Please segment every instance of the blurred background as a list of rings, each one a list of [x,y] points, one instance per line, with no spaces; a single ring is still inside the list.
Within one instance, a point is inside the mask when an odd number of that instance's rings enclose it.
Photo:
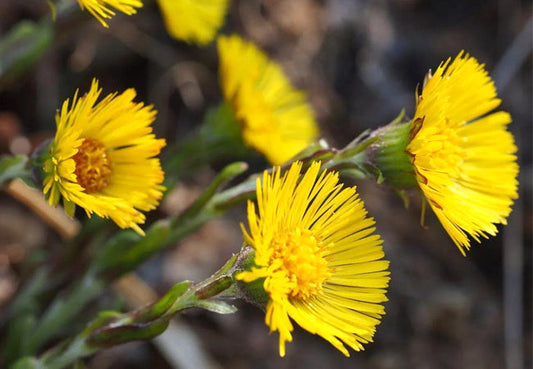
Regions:
[[[473,246],[467,258],[463,258],[432,213],[426,216],[426,230],[420,226],[420,198],[413,192],[411,206],[406,211],[400,198],[386,188],[364,181],[356,183],[371,216],[375,217],[391,267],[392,276],[385,316],[372,345],[346,359],[325,341],[297,328],[283,360],[277,354],[277,334],[269,335],[262,311],[240,303],[238,313],[226,316],[191,310],[157,341],[129,343],[100,353],[85,362],[86,368],[222,368],[293,369],[346,368],[374,369],[419,368],[521,369],[532,367],[532,144],[532,3],[526,0],[233,0],[222,33],[237,33],[257,44],[281,65],[295,85],[307,92],[324,136],[333,147],[342,147],[364,130],[387,124],[405,107],[408,116],[414,114],[414,91],[428,70],[463,49],[485,63],[495,81],[503,108],[513,116],[512,130],[519,146],[521,192],[508,223],[499,236]],[[202,48],[174,40],[168,36],[156,3],[149,3],[134,16],[116,16],[107,30],[85,12],[58,19],[53,44],[30,69],[16,78],[0,79],[0,153],[30,153],[37,144],[54,135],[56,108],[77,89],[88,91],[92,77],[98,77],[106,93],[136,87],[140,100],[154,104],[159,113],[155,131],[171,143],[189,136],[202,120],[206,110],[222,101],[217,74],[218,62],[215,44]],[[210,275],[241,246],[239,222],[245,219],[242,205],[142,266],[136,273],[160,295],[180,279],[200,280]],[[27,262],[61,251],[61,239],[35,215],[7,195],[0,192],[0,314],[25,279]],[[161,208],[152,217],[179,213],[209,182],[220,167],[216,165],[193,173],[168,194]],[[37,21],[51,12],[45,0],[1,0],[0,5],[0,32],[1,38],[22,19]],[[112,292],[98,303],[103,308],[114,298]]]

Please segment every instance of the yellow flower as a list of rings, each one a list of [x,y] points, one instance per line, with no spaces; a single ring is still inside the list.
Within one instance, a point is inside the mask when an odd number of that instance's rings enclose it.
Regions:
[[[389,282],[388,261],[382,260],[384,255],[379,235],[374,234],[374,219],[368,218],[363,203],[359,200],[355,187],[345,189],[338,181],[338,173],[321,171],[320,163],[314,162],[303,176],[299,175],[303,164],[296,161],[282,177],[278,166],[272,174],[264,173],[263,182],[257,181],[257,214],[253,202],[248,203],[249,234],[242,226],[246,242],[255,249],[255,266],[249,271],[240,272],[236,278],[247,283],[264,278],[263,286],[269,297],[266,308],[266,323],[272,331],[279,331],[279,351],[281,356],[285,356],[285,342],[292,340],[293,327],[291,319],[307,331],[321,336],[344,354],[350,356],[345,344],[358,352],[364,343],[370,342],[384,312],[382,302],[387,301],[385,294]]]
[[[57,132],[50,149],[49,156],[44,165],[45,177],[43,185],[50,204],[57,205],[62,196],[66,212],[73,216],[75,205],[83,207],[89,217],[93,213],[105,218],[110,218],[122,228],[131,228],[140,234],[145,234],[138,225],[144,223],[146,217],[139,211],[149,211],[157,206],[162,196],[164,175],[157,157],[165,143],[164,139],[156,139],[151,126],[157,112],[150,106],[133,102],[137,92],[133,89],[129,89],[120,94],[116,93],[110,94],[96,103],[102,91],[98,86],[97,80],[93,80],[90,90],[86,95],[78,98],[78,90],[70,104],[68,98],[56,116]]]
[[[511,120],[510,114],[502,111],[492,112],[502,102],[498,99],[494,84],[484,67],[475,58],[461,52],[453,61],[449,59],[438,67],[433,76],[428,79],[418,99],[415,115],[411,124],[410,141],[406,147],[415,169],[418,183],[433,210],[448,233],[463,254],[470,246],[468,235],[480,243],[480,237],[497,234],[496,224],[505,224],[513,202],[517,197],[517,179],[518,169],[515,144],[512,134],[506,130]]]
[[[312,109],[307,103],[305,94],[293,88],[278,65],[268,59],[265,53],[252,44],[243,40],[237,35],[227,37],[219,36],[218,47],[220,62],[220,74],[222,89],[225,99],[231,106],[237,119],[240,123],[244,142],[266,156],[272,164],[278,165],[283,163],[315,141],[318,135],[318,130]]]
[[[140,8],[144,5],[141,0],[77,0],[82,9],[87,9],[106,29],[108,25],[104,19],[111,19],[115,15],[114,11],[109,8],[111,7],[115,9],[128,15],[132,15],[136,13],[136,8]]]
[[[159,5],[169,34],[174,38],[202,45],[210,43],[214,38],[222,25],[229,6],[229,0],[158,0]]]

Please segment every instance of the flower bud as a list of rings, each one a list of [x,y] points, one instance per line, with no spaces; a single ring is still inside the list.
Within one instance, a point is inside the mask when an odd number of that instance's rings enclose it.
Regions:
[[[414,187],[417,185],[415,173],[411,158],[406,150],[407,145],[409,141],[411,126],[411,122],[398,123],[394,122],[377,130],[375,134],[378,138],[367,150],[367,158],[372,164],[381,171],[385,183],[397,188],[405,188]]]

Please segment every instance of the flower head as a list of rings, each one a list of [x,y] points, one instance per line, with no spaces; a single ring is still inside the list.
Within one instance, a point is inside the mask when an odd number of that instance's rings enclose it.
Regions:
[[[269,59],[266,54],[251,43],[245,41],[234,35],[227,37],[219,36],[218,47],[220,59],[220,74],[222,89],[225,99],[232,107],[237,120],[240,121],[242,134],[245,143],[265,155],[272,164],[278,165],[283,163],[305,148],[317,138],[318,130],[312,109],[307,103],[305,94],[291,86],[280,67]]]
[[[388,261],[382,260],[384,255],[379,235],[374,234],[374,220],[367,217],[367,213],[354,188],[344,188],[338,181],[338,173],[321,171],[320,163],[314,162],[304,175],[299,175],[303,164],[296,161],[282,177],[279,167],[271,174],[265,172],[262,183],[257,181],[257,210],[251,201],[248,205],[248,219],[250,231],[243,230],[246,242],[255,249],[254,267],[237,275],[238,279],[248,283],[264,278],[263,288],[269,297],[266,307],[266,323],[272,331],[279,331],[279,350],[282,357],[285,353],[285,342],[292,340],[293,327],[291,319],[303,328],[314,334],[318,334],[348,357],[346,345],[357,351],[363,349],[363,344],[370,342],[384,312],[382,302],[386,301],[385,293],[389,282]]]
[[[222,25],[229,6],[229,0],[158,0],[159,5],[168,31],[172,37],[189,42],[205,45],[211,42],[215,37],[218,31]]]
[[[133,102],[136,95],[135,90],[129,89],[120,94],[110,94],[97,103],[102,90],[98,86],[98,82],[94,79],[90,89],[86,95],[79,97],[77,91],[71,103],[67,99],[56,116],[57,132],[44,165],[44,191],[51,205],[56,205],[62,197],[67,212],[73,216],[75,205],[83,207],[89,217],[93,212],[101,217],[110,218],[122,228],[131,228],[140,234],[144,234],[138,224],[144,223],[145,217],[141,211],[149,211],[157,206],[162,196],[164,174],[157,156],[166,142],[162,139],[156,139],[151,126],[157,112],[150,106]]]
[[[137,12],[136,8],[140,8],[144,5],[141,0],[77,0],[82,9],[87,9],[106,29],[108,25],[104,19],[110,19],[116,14],[110,7],[128,15],[132,15]]]
[[[411,124],[407,149],[415,169],[417,181],[428,202],[442,224],[462,253],[470,247],[468,235],[480,242],[480,237],[497,234],[496,224],[506,224],[506,219],[510,212],[513,199],[517,198],[517,181],[518,167],[514,139],[506,127],[511,121],[510,115],[504,111],[492,112],[502,102],[497,97],[495,86],[483,65],[474,58],[461,52],[453,61],[449,59],[438,67],[434,74],[430,76],[417,100],[416,112]]]

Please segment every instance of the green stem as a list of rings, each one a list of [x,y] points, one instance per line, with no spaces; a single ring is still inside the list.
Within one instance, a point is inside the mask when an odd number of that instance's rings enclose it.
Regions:
[[[32,362],[34,368],[62,369],[85,357],[89,356],[102,349],[139,339],[150,339],[162,333],[168,325],[169,320],[187,309],[197,307],[224,314],[234,312],[235,308],[215,298],[229,295],[224,292],[231,290],[234,283],[234,275],[238,266],[236,265],[237,255],[235,255],[217,272],[202,282],[191,286],[187,282],[183,282],[173,287],[163,298],[149,306],[127,313],[107,312],[102,314],[82,332],[72,340],[61,343],[54,349],[44,355],[37,361],[27,358],[23,358],[13,365],[12,369],[22,368],[23,363]]]

